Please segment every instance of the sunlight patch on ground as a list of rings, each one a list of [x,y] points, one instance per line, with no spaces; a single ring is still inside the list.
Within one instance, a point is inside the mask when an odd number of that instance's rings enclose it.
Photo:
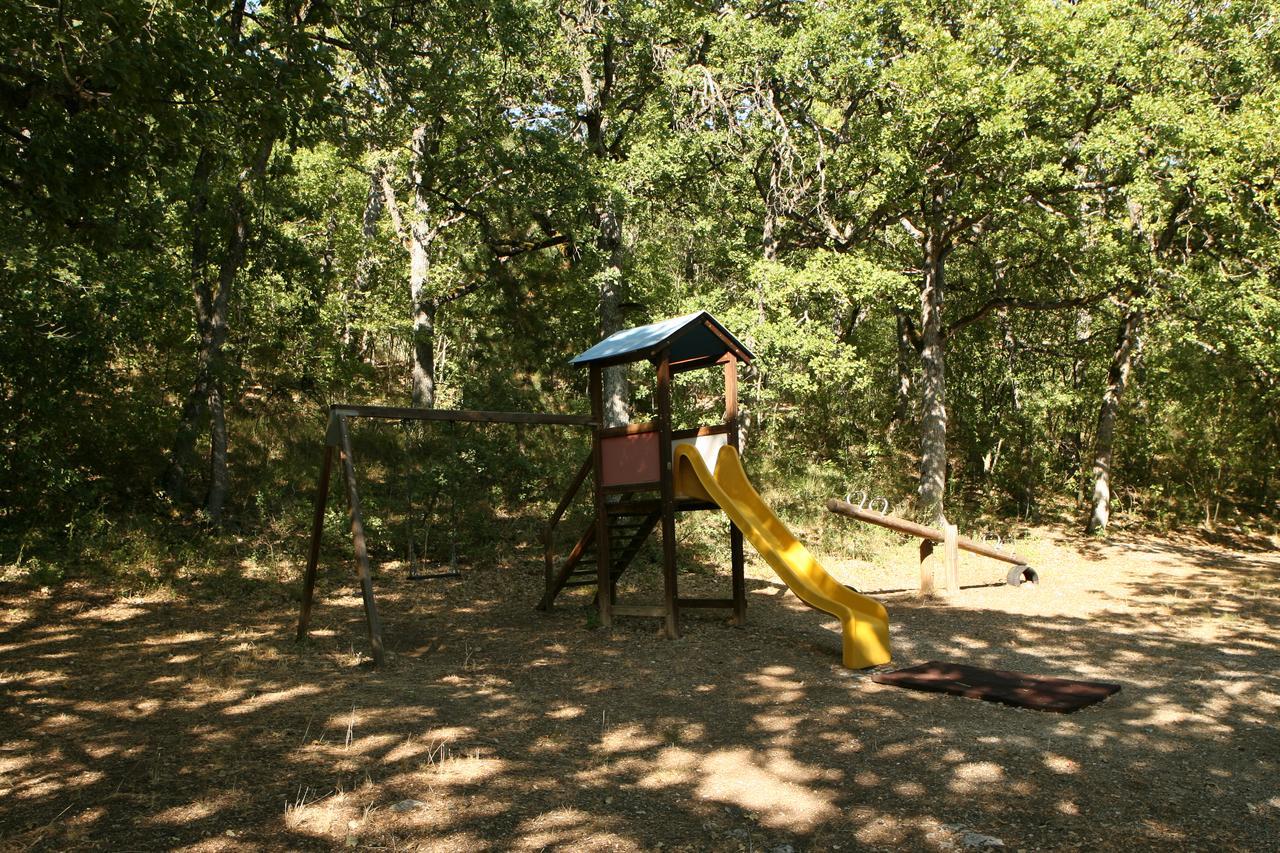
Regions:
[[[900,826],[899,821],[893,816],[886,815],[863,823],[853,835],[859,843],[881,847],[892,847],[899,838]]]
[[[565,807],[541,814],[521,822],[519,849],[543,850],[580,839],[591,819],[589,813],[570,807]]]
[[[879,773],[869,770],[861,770],[854,775],[853,780],[854,784],[863,788],[875,788],[879,786],[883,780]]]
[[[580,717],[586,713],[586,709],[581,706],[573,705],[563,705],[546,712],[546,716],[553,719],[562,720],[574,719]]]
[[[896,782],[892,787],[895,794],[902,797],[922,797],[926,794],[927,790],[921,783],[913,781]]]
[[[469,747],[460,749],[446,748],[440,758],[433,759],[429,757],[423,769],[430,769],[434,780],[446,785],[471,785],[491,780],[500,776],[507,770],[509,763],[504,759],[482,755],[481,747]]]
[[[323,693],[324,689],[317,685],[299,685],[294,687],[281,690],[267,691],[257,694],[238,704],[224,709],[222,714],[232,716],[252,713],[277,704]]]
[[[651,768],[639,778],[638,785],[642,789],[657,790],[686,784],[692,781],[699,762],[699,755],[691,750],[679,747],[669,747],[662,750],[651,763]]]
[[[216,634],[204,631],[186,631],[173,634],[169,634],[162,636],[148,636],[141,641],[143,646],[163,646],[208,641],[216,639]]]
[[[793,671],[787,667],[769,667],[758,674],[748,675],[746,679],[760,686],[762,696],[756,702],[760,704],[783,704],[797,702],[804,698],[804,682],[786,678]]]
[[[702,799],[734,805],[757,814],[762,825],[799,830],[807,830],[834,815],[833,794],[827,791],[815,791],[804,785],[814,774],[797,763],[776,755],[761,760],[754,751],[743,748],[716,751],[700,761],[697,796]]]
[[[445,745],[445,741],[433,741],[417,738],[410,738],[404,740],[388,749],[381,759],[382,763],[388,765],[403,763],[420,756],[434,754]]]
[[[984,761],[982,762],[970,762],[961,764],[954,768],[948,788],[957,794],[971,794],[978,793],[1003,780],[1005,775],[1003,769],[993,762]]]
[[[618,726],[605,733],[601,740],[600,750],[608,754],[614,754],[626,752],[638,752],[653,748],[661,744],[662,740],[649,733],[641,726],[637,724],[629,724],[624,726]]]
[[[122,604],[114,604],[106,606],[83,610],[74,617],[78,621],[89,621],[109,623],[117,623],[127,621],[142,615],[147,612],[144,608]]]
[[[1185,728],[1189,724],[1195,724],[1197,731],[1206,733],[1229,734],[1233,731],[1231,727],[1207,715],[1194,712],[1171,703],[1163,704],[1153,707],[1145,717],[1135,717],[1127,722],[1127,725],[1135,727],[1146,727],[1151,726],[1169,729]]]
[[[243,794],[229,791],[198,799],[189,803],[166,808],[149,817],[147,822],[153,824],[164,824],[181,825],[191,821],[203,820],[233,808],[244,800]]]

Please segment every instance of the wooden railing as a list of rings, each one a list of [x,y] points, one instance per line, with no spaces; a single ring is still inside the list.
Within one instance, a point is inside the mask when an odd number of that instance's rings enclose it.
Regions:
[[[1014,565],[1006,577],[1006,583],[1017,587],[1024,583],[1037,584],[1039,575],[1022,556],[958,535],[955,525],[944,523],[944,529],[940,530],[890,515],[866,509],[838,499],[830,499],[827,503],[828,511],[884,527],[893,531],[920,538],[921,576],[920,595],[931,595],[934,590],[934,570],[927,560],[936,542],[944,545],[943,565],[946,591],[954,593],[960,590],[958,572],[958,551],[963,550]]]
[[[545,580],[548,585],[555,573],[554,536],[555,530],[593,469],[593,454],[589,452],[553,513],[545,529],[543,534],[545,569]]]
[[[845,501],[830,499],[826,505],[829,511],[881,526],[904,534],[939,543],[945,542],[945,535],[943,531],[890,515],[861,508]],[[964,536],[957,536],[957,548],[993,559],[1016,565],[1028,565],[1027,561],[1019,555],[999,549],[986,543],[976,541]]]

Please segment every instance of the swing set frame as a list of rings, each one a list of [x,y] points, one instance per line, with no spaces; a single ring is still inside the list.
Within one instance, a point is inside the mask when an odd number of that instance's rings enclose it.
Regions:
[[[350,420],[360,418],[380,420],[551,425],[596,428],[597,420],[590,416],[521,412],[422,409],[398,407],[334,404],[330,408],[316,498],[297,634],[300,641],[307,637],[313,602],[326,509],[335,453],[340,461],[347,500],[351,532],[368,631],[375,665],[381,666],[385,660],[383,633],[375,598],[349,425]]]

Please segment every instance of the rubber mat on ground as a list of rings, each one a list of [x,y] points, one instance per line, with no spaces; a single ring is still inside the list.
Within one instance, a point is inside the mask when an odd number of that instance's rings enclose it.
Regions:
[[[937,661],[931,661],[920,665],[872,676],[875,682],[904,688],[955,695],[1050,712],[1069,713],[1102,701],[1120,690],[1120,684],[1074,680],[983,668]]]

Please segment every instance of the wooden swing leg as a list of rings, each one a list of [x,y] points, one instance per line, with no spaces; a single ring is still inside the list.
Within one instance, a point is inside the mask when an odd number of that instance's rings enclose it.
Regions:
[[[353,541],[367,624],[375,665],[380,666],[385,662],[385,658],[381,626],[374,597],[370,567],[360,502],[356,482],[349,430],[346,417],[340,415],[337,420],[340,437],[340,453],[348,497]]]
[[[333,448],[326,444],[323,451],[323,457],[315,505],[308,561],[305,573],[297,635],[297,641],[304,640],[307,635],[313,600],[328,495],[332,464]]]

